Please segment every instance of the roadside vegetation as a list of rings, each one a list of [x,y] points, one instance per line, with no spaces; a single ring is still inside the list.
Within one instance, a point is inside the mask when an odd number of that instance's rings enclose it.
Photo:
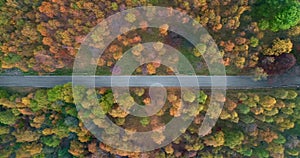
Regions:
[[[0,49],[1,68],[3,72],[10,72],[11,69],[16,68],[29,75],[41,75],[45,74],[56,75],[70,75],[75,56],[84,38],[91,30],[95,26],[105,18],[119,11],[139,6],[146,6],[155,5],[184,10],[203,26],[207,29],[217,44],[223,57],[223,61],[216,61],[226,66],[228,74],[235,75],[276,75],[284,73],[295,65],[299,54],[300,16],[299,1],[295,0],[276,1],[270,0],[237,1],[231,0],[221,1],[217,0],[209,1],[204,0],[172,1],[137,1],[133,0],[119,1],[107,1],[101,0],[93,1],[73,1],[52,0],[42,1],[38,0],[32,1],[12,1],[2,1],[0,7],[0,36],[1,40]],[[158,29],[148,28],[147,28],[122,35],[111,44],[103,57],[98,60],[98,75],[110,74],[114,65],[120,58],[125,51],[138,44],[151,41],[159,41],[170,45],[181,51],[191,62],[197,74],[201,75],[209,74],[206,65],[202,58],[201,54],[210,52],[203,47],[202,52],[197,51],[181,37],[168,31],[169,26],[165,25]],[[136,71],[144,70],[145,74],[155,74],[160,67],[149,63],[143,67],[141,67]],[[271,70],[269,65],[274,65]],[[130,20],[131,16],[126,19]]]
[[[51,157],[55,155],[62,157],[78,157],[95,156],[110,157],[114,155],[134,157],[139,157],[143,155],[158,157],[255,157],[263,158],[274,157],[299,157],[300,145],[299,135],[300,125],[300,101],[299,90],[287,89],[264,90],[238,91],[228,91],[227,97],[219,95],[217,101],[224,102],[224,108],[217,123],[208,134],[203,137],[198,137],[198,130],[208,109],[208,104],[211,99],[208,91],[200,91],[198,99],[193,95],[185,95],[181,97],[180,89],[172,88],[167,89],[168,96],[164,107],[155,115],[148,117],[134,117],[123,111],[115,101],[112,91],[106,88],[96,89],[97,97],[99,102],[95,105],[91,103],[90,90],[82,88],[77,95],[81,96],[82,102],[77,108],[85,110],[79,115],[74,104],[71,84],[67,84],[48,89],[37,89],[19,93],[14,91],[0,90],[0,97],[1,113],[0,118],[0,152],[2,156],[7,157],[13,156],[20,157]],[[193,122],[186,131],[182,131],[182,135],[166,147],[145,153],[132,153],[114,149],[100,142],[85,127],[80,117],[88,117],[97,130],[106,130],[106,124],[96,118],[102,115],[99,110],[100,106],[105,114],[118,125],[133,132],[142,131],[149,131],[165,125],[174,117],[178,117],[184,113],[181,109],[181,103],[187,104],[195,101],[199,103],[199,109],[188,112],[195,117]],[[145,106],[151,103],[147,88],[131,88],[130,95],[123,96],[119,102],[127,107],[134,105],[129,100],[135,101]],[[166,138],[163,132],[152,138],[158,145]],[[115,132],[107,132],[112,134]]]

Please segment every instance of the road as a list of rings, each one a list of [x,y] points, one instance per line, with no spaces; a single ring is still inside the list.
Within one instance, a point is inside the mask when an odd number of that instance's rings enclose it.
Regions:
[[[197,82],[191,82],[191,76],[112,76],[82,76],[74,78],[75,83],[81,82],[85,85],[92,86],[95,84],[96,87],[111,87],[111,80],[116,81],[112,86],[124,86],[129,85],[129,87],[147,87],[159,83],[166,87],[193,87],[197,86]],[[272,80],[257,81],[253,81],[252,76],[196,76],[198,81],[199,87],[203,89],[210,89],[212,85],[212,79],[214,82],[213,88],[222,88],[225,81],[228,89],[244,89],[267,88],[276,88],[281,87],[294,88],[298,88],[300,85],[300,76],[282,76]],[[41,87],[48,88],[67,83],[72,81],[72,76],[0,76],[0,87]],[[93,82],[94,78],[96,82]]]

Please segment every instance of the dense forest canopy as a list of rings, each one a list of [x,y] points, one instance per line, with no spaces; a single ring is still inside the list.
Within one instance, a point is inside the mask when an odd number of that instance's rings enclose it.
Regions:
[[[84,157],[88,156],[97,157],[110,157],[114,155],[137,157],[148,155],[156,157],[255,157],[263,158],[272,157],[299,157],[300,145],[299,135],[300,125],[300,98],[298,90],[286,89],[277,89],[273,91],[264,90],[238,91],[229,91],[227,96],[218,95],[218,101],[224,102],[224,107],[217,123],[210,133],[202,137],[198,136],[198,129],[202,122],[207,111],[210,98],[209,91],[200,91],[197,99],[192,95],[186,95],[181,98],[180,89],[168,88],[168,97],[165,105],[157,114],[147,117],[134,117],[121,110],[114,98],[111,89],[103,88],[97,89],[98,105],[93,105],[90,95],[92,91],[83,87],[78,87],[77,95],[83,100],[79,108],[74,105],[71,84],[57,86],[51,89],[38,89],[20,93],[13,91],[0,90],[0,103],[1,107],[0,116],[0,154],[6,158],[10,155],[18,157],[51,157],[55,155],[62,157]],[[180,110],[181,102],[195,101],[199,102],[199,108],[191,112],[195,117],[192,123],[186,131],[172,143],[160,149],[143,153],[127,152],[113,148],[102,143],[87,130],[80,118],[87,117],[92,120],[93,127],[100,131],[108,128],[106,124],[95,116],[104,115],[98,110],[99,106],[103,109],[104,114],[110,117],[112,121],[121,127],[133,131],[149,131],[165,125],[173,117],[177,117],[185,113]],[[149,88],[131,88],[130,94],[120,100],[121,104],[133,105],[127,100],[134,100],[147,106],[151,100],[148,94]],[[150,139],[159,144],[166,138],[162,132]],[[114,131],[109,131],[107,136],[114,137]],[[83,109],[78,113],[76,108]]]
[[[270,71],[265,61],[266,56],[270,62],[276,62],[277,58],[273,59],[275,54],[280,60],[280,54],[293,52],[290,58],[299,56],[299,40],[300,28],[299,24],[300,18],[299,0],[257,0],[253,1],[237,0],[208,0],[168,1],[153,0],[149,1],[122,0],[112,1],[101,0],[91,1],[79,1],[49,0],[45,1],[33,0],[20,1],[10,0],[0,2],[0,63],[2,71],[8,73],[16,68],[27,74],[57,74],[70,73],[77,52],[86,35],[100,22],[107,17],[120,11],[138,6],[149,6],[154,5],[170,7],[184,11],[207,29],[216,42],[224,60],[218,62],[225,65],[228,74],[235,75],[243,74],[261,76],[272,75],[285,72],[297,63],[280,63],[288,66],[281,66],[276,63],[274,69],[279,71]],[[169,26],[165,25],[165,31],[160,32],[152,28],[132,32],[122,36],[114,41],[111,48],[106,51],[107,55],[102,56],[98,61],[99,75],[110,74],[115,62],[119,60],[123,52],[138,44],[153,40],[169,44],[180,50],[191,62],[197,73],[202,75],[209,73],[205,63],[201,59],[201,54],[210,51],[203,48],[201,52],[186,44],[182,38],[174,36],[168,29]],[[155,69],[161,69],[150,64],[144,68],[137,69],[136,73],[143,69],[149,74],[160,73]],[[280,40],[287,41],[276,45]],[[282,45],[284,51],[278,51]],[[268,30],[276,31],[271,34]],[[147,28],[146,23],[142,24]]]
[[[37,158],[48,157],[152,157],[162,158],[185,157],[218,158],[237,157],[267,158],[300,157],[300,89],[270,89],[228,91],[227,97],[219,93],[216,98],[212,98],[209,91],[200,90],[197,96],[191,93],[181,96],[180,88],[167,88],[167,95],[165,104],[155,115],[147,117],[132,116],[122,109],[120,105],[130,108],[136,102],[144,106],[151,105],[150,88],[130,87],[130,92],[121,96],[118,104],[111,89],[107,88],[96,89],[96,95],[92,95],[94,90],[78,86],[74,93],[71,83],[50,88],[24,88],[0,88],[0,157],[33,157]],[[1,75],[9,75],[17,73],[24,75],[71,75],[73,63],[80,46],[89,32],[99,23],[109,16],[124,10],[140,6],[158,6],[171,7],[188,14],[204,27],[213,38],[222,56],[222,60],[218,60],[211,56],[212,62],[216,65],[224,65],[228,75],[251,75],[257,80],[270,78],[286,73],[299,75],[300,49],[300,0],[109,0],[23,0],[0,0],[0,67]],[[202,58],[203,54],[209,55],[210,51],[209,47],[200,43],[194,46],[181,36],[169,30],[170,26],[166,23],[158,28],[150,28],[145,21],[142,28],[119,35],[107,48],[102,57],[94,61],[98,66],[97,75],[108,75],[120,73],[122,69],[113,69],[116,63],[126,51],[134,47],[132,53],[138,59],[144,49],[142,43],[154,41],[153,48],[163,50],[163,43],[171,46],[180,51],[188,59],[198,75],[205,75],[209,73],[206,63]],[[149,131],[162,127],[172,119],[183,115],[187,114],[194,117],[191,125],[186,130],[182,130],[182,135],[166,146],[152,151],[142,153],[123,151],[109,146],[100,141],[88,130],[83,122],[81,117],[93,120],[90,124],[95,130],[104,131],[107,137],[114,137],[118,131],[111,130],[98,116],[107,116],[117,125],[128,130],[128,132]],[[219,103],[224,103],[224,107],[216,124],[206,136],[199,137],[198,130],[208,110],[208,104],[212,99]],[[174,75],[174,70],[158,61],[144,64],[134,70],[133,75]],[[150,138],[152,142],[160,145],[167,137],[162,130],[158,132]],[[182,103],[196,102],[199,106],[194,109],[183,109]],[[134,14],[128,14],[124,20],[131,22],[136,20]],[[181,65],[176,55],[171,57],[175,64]],[[81,104],[75,104],[74,95],[79,96]],[[216,110],[207,117],[215,119]],[[156,54],[150,54],[148,58],[154,58]],[[104,31],[102,35],[110,33]],[[105,36],[94,37],[100,39]],[[91,102],[96,98],[97,102]]]

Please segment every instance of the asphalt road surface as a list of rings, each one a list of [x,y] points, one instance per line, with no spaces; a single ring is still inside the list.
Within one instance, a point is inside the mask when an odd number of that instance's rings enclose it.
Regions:
[[[80,76],[73,78],[70,76],[0,76],[0,87],[41,87],[48,88],[74,81],[76,81],[72,83],[81,83],[84,85],[92,87],[95,85],[95,87],[113,87],[111,86],[120,87],[148,87],[158,83],[166,87],[193,87],[198,86],[203,89],[218,88],[224,88],[224,85],[226,85],[228,89],[244,89],[267,88],[277,88],[281,87],[292,88],[299,88],[300,84],[300,76],[282,76],[267,80],[259,81],[254,81],[251,76],[194,76],[197,78],[193,78],[192,76]],[[198,82],[191,82],[192,77],[194,81],[198,80]],[[112,86],[112,80],[115,81]]]

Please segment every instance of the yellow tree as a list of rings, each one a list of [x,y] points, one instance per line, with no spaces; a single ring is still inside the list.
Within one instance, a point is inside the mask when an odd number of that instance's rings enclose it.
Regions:
[[[278,38],[276,38],[273,42],[273,44],[271,48],[268,48],[263,51],[263,54],[266,55],[273,55],[278,56],[284,53],[290,53],[292,51],[293,45],[293,44],[290,39],[286,39],[282,40]]]

